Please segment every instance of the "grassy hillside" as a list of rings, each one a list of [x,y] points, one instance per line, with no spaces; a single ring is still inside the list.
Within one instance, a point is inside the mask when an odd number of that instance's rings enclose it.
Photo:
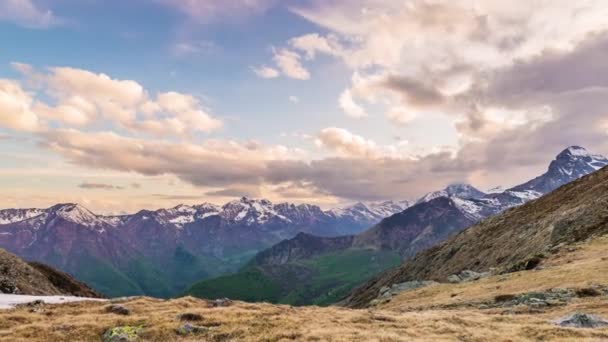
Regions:
[[[401,259],[397,253],[383,251],[361,250],[348,250],[338,252],[328,253],[312,258],[281,265],[248,266],[236,274],[203,281],[196,284],[185,293],[202,298],[209,298],[213,299],[225,297],[253,302],[262,301],[298,305],[314,304],[319,305],[327,305],[337,302],[353,289],[379,272],[399,264]]]

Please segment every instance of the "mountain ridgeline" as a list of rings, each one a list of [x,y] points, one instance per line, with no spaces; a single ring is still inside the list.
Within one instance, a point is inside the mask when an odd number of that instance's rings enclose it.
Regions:
[[[438,245],[420,253],[399,267],[379,275],[354,291],[343,303],[352,307],[365,307],[378,296],[381,288],[405,282],[417,280],[430,280],[445,282],[450,275],[457,274],[464,270],[472,270],[478,272],[486,272],[493,269],[498,273],[524,269],[542,261],[543,257],[556,253],[574,243],[590,240],[608,233],[608,166],[598,171],[559,188],[548,195],[483,221],[467,229]],[[539,178],[529,183],[543,187],[549,184],[556,185],[548,180]]]
[[[12,209],[0,210],[0,246],[28,260],[44,262],[71,274],[108,296],[145,295],[166,297],[178,294],[196,281],[235,271],[244,265],[258,252],[284,239],[292,238],[300,232],[326,236],[345,235],[360,231],[380,221],[383,217],[402,210],[410,204],[406,201],[359,204],[350,207],[325,211],[314,205],[274,204],[266,200],[242,198],[220,206],[206,204],[191,206],[181,205],[171,209],[143,210],[133,215],[111,216],[97,215],[77,204],[59,204],[47,209]]]
[[[408,260],[420,252],[432,247],[453,236],[470,226],[484,219],[543,196],[561,186],[608,165],[608,158],[591,154],[581,147],[573,146],[563,151],[550,164],[546,173],[530,181],[501,192],[484,193],[468,185],[452,185],[443,190],[431,193],[423,197],[412,206],[383,220],[369,229],[356,235],[336,238],[321,237],[308,234],[299,234],[295,238],[283,241],[255,256],[251,263],[237,274],[204,281],[194,285],[187,293],[202,297],[214,297],[233,296],[246,300],[263,300],[294,304],[330,304],[347,295],[349,291],[366,280],[375,271],[392,267],[401,260]],[[266,298],[263,290],[254,295],[260,283],[271,284],[274,289],[272,296]],[[245,297],[239,297],[236,289],[244,284],[250,289]],[[349,266],[355,254],[358,258],[357,271],[352,271]],[[283,279],[294,279],[290,283]]]

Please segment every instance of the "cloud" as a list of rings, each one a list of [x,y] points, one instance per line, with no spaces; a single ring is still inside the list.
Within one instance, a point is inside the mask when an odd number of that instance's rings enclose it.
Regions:
[[[338,154],[336,157],[307,161],[296,151],[282,146],[259,146],[253,151],[244,144],[231,141],[208,140],[201,144],[181,143],[130,138],[107,132],[87,133],[74,130],[52,130],[41,135],[42,146],[65,158],[70,163],[84,167],[136,173],[149,176],[160,175],[173,175],[185,182],[201,187],[218,188],[216,195],[229,195],[228,189],[249,190],[267,186],[279,188],[292,184],[306,183],[308,189],[322,189],[325,195],[356,199],[404,198],[428,186],[451,181],[452,175],[462,176],[470,167],[452,160],[452,154],[443,152],[422,157],[417,161],[392,155],[383,147],[377,147],[374,142],[337,128],[331,128],[320,133],[318,138],[323,147]],[[424,175],[424,180],[417,176]]]
[[[401,96],[403,102],[416,106],[435,106],[441,104],[444,99],[443,94],[431,86],[429,86],[419,81],[408,77],[398,76],[389,76],[384,80],[382,81],[381,86],[394,92]]]
[[[175,56],[180,57],[184,57],[200,55],[206,53],[213,51],[217,48],[216,44],[212,41],[204,40],[185,40],[175,43],[171,48],[171,53]]]
[[[344,113],[351,117],[356,118],[360,118],[368,116],[366,112],[363,107],[362,107],[354,101],[353,96],[351,90],[347,89],[341,95],[339,99],[339,104],[340,108],[344,111]]]
[[[261,66],[259,67],[253,67],[251,68],[252,70],[258,77],[266,79],[271,79],[279,77],[280,75],[279,71],[274,68],[269,67],[265,66]]]
[[[392,122],[398,125],[404,126],[410,123],[417,118],[415,111],[405,107],[395,107],[389,109],[386,114],[387,118]]]
[[[32,132],[41,129],[43,124],[39,120],[38,116],[32,110],[33,100],[29,94],[23,90],[19,84],[13,81],[0,79],[0,125],[16,131],[27,131]]]
[[[340,55],[342,48],[340,44],[337,40],[336,36],[331,35],[327,37],[323,37],[316,33],[312,33],[290,39],[287,43],[293,48],[305,52],[307,59],[311,60],[315,58],[318,53],[329,55]]]
[[[5,0],[0,3],[0,20],[5,21],[10,21],[22,26],[29,28],[42,29],[51,27],[60,24],[60,20],[56,17],[52,11],[47,9],[42,9],[32,0]]]
[[[220,17],[248,16],[262,13],[273,7],[279,0],[187,0],[183,1],[167,0],[153,0],[177,10],[183,13],[192,19],[198,22],[207,22],[212,20],[216,20]]]
[[[198,132],[212,132],[222,127],[222,121],[212,116],[202,105],[198,99],[191,95],[170,91],[151,96],[147,90],[136,81],[115,79],[103,73],[98,74],[85,70],[66,67],[50,67],[48,73],[39,73],[27,64],[13,63],[13,67],[25,77],[25,84],[31,85],[31,92],[26,93],[16,81],[3,81],[2,90],[5,94],[3,104],[11,113],[5,114],[4,125],[17,130],[28,130],[39,129],[43,122],[53,122],[62,123],[67,127],[77,127],[90,126],[96,123],[103,122],[128,131],[146,133],[161,136],[183,136]],[[42,95],[49,97],[52,101],[47,102]],[[31,97],[36,95],[36,101]]]
[[[317,138],[317,143],[318,145],[335,151],[344,156],[351,157],[364,157],[375,156],[377,153],[377,147],[375,143],[360,136],[353,134],[347,130],[341,128],[332,127],[321,130]]]
[[[109,190],[122,190],[125,188],[124,187],[107,184],[99,183],[93,183],[85,182],[78,185],[79,188],[86,189],[90,189]]]
[[[299,80],[306,80],[310,79],[310,75],[309,71],[305,69],[302,65],[300,60],[301,58],[297,53],[287,49],[279,49],[274,51],[274,55],[273,59],[278,67],[282,72],[287,77]]]
[[[292,95],[290,96],[289,97],[289,101],[295,104],[299,103],[300,101],[301,100],[297,97]]]

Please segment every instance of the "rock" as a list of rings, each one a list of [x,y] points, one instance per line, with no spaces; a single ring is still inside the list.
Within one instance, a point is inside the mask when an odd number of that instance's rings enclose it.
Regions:
[[[2,278],[1,280],[0,278],[0,293],[5,294],[18,294],[19,290],[15,282],[11,279]]]
[[[127,308],[121,305],[111,304],[113,305],[110,305],[105,308],[106,312],[121,315],[128,315],[130,314],[130,310]]]
[[[183,335],[206,333],[211,329],[208,327],[192,325],[188,323],[186,323],[176,329],[176,334],[183,336],[185,336]]]
[[[608,321],[596,316],[583,313],[576,313],[565,317],[554,322],[556,324],[563,327],[586,328],[597,328],[604,327],[608,326]]]
[[[459,283],[461,282],[461,278],[457,275],[451,275],[447,278],[448,282],[453,283]]]
[[[481,272],[481,273],[470,270],[464,270],[457,274],[451,275],[447,278],[448,282],[453,283],[457,283],[475,281],[492,275],[492,273],[490,272]]]
[[[138,340],[140,335],[143,331],[143,326],[122,326],[108,329],[102,336],[102,342],[133,342]]]
[[[221,299],[216,299],[211,302],[211,306],[214,307],[226,307],[231,305],[232,303],[233,302],[229,299],[227,298],[223,298]]]
[[[390,298],[400,293],[432,285],[437,283],[433,281],[422,281],[416,280],[402,283],[394,284],[391,286],[385,286],[380,289],[378,299],[383,298]]]
[[[183,313],[177,316],[180,321],[200,321],[203,319],[202,315],[195,313]]]

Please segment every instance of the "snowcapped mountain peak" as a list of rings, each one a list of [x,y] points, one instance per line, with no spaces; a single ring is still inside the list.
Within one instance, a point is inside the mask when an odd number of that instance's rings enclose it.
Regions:
[[[546,173],[528,182],[510,189],[516,191],[525,191],[529,190],[541,193],[548,193],[560,186],[575,180],[588,174],[596,171],[608,165],[608,159],[601,155],[592,154],[582,147],[578,146],[571,146],[559,153],[555,159],[550,164]]]
[[[105,224],[109,224],[101,217],[100,217],[81,205],[73,203],[67,203],[65,204],[58,204],[48,209],[48,212],[67,221],[78,224],[83,226],[90,227],[99,226]]]
[[[477,199],[482,197],[486,195],[485,193],[468,184],[460,183],[455,183],[446,187],[445,189],[428,193],[417,201],[416,204],[428,202],[434,199],[441,197],[457,197],[463,199]]]
[[[384,218],[402,211],[411,206],[411,201],[403,200],[401,201],[392,201],[370,202],[358,202],[348,206],[329,210],[328,213],[336,217],[340,217],[342,218],[349,217],[353,220],[358,222],[363,221],[379,221]]]
[[[261,224],[266,222],[273,218],[277,218],[282,220],[289,221],[285,216],[281,215],[275,210],[275,206],[269,200],[263,199],[250,199],[246,197],[242,197],[241,199],[229,202],[223,206],[220,215],[226,219],[233,222],[243,222],[249,225],[254,224]]]

